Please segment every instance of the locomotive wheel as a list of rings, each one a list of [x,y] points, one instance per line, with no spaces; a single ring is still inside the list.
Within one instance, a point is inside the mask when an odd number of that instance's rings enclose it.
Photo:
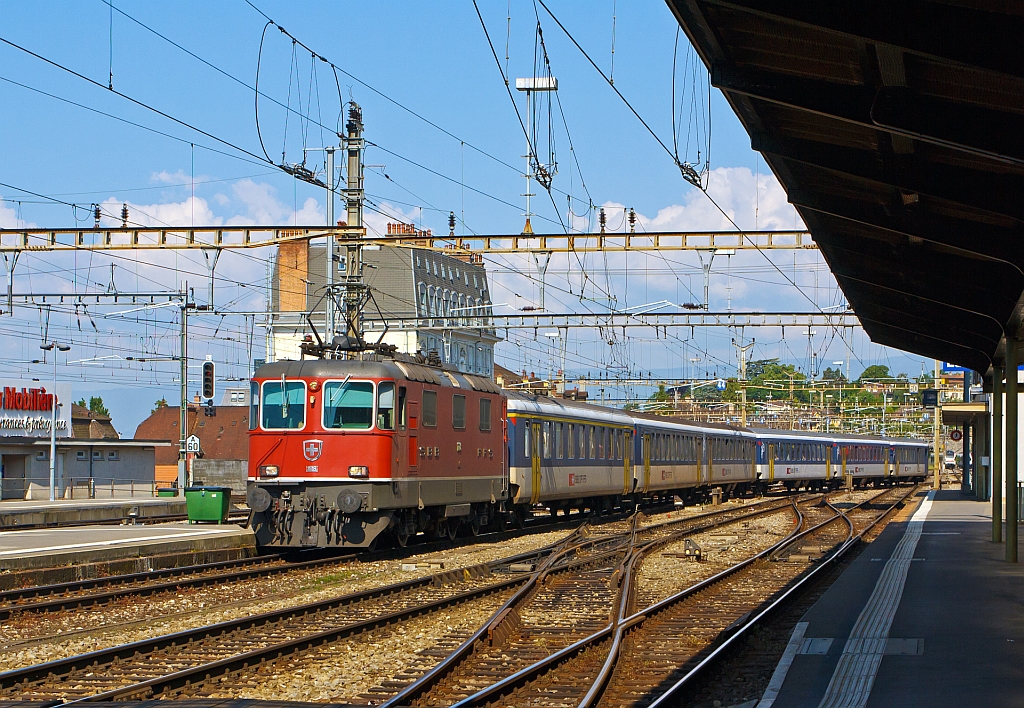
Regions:
[[[410,536],[407,526],[403,525],[395,529],[395,538],[398,545],[403,548],[407,546]]]

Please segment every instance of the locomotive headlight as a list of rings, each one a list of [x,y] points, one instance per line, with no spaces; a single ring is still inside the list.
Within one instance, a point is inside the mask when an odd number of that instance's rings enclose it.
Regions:
[[[279,474],[279,467],[276,465],[266,465],[259,468],[260,476],[265,477],[277,477]]]
[[[349,477],[367,478],[369,474],[369,468],[366,466],[350,466],[348,470]]]

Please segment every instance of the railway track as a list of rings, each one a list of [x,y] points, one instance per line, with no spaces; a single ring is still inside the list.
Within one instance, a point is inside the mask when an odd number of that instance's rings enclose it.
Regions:
[[[425,705],[451,705],[475,693],[483,686],[497,683],[533,664],[576,644],[607,626],[616,615],[621,596],[621,580],[628,571],[628,565],[635,547],[649,549],[689,535],[793,508],[793,500],[768,500],[752,508],[731,510],[631,529],[603,556],[580,572],[563,572],[557,554],[549,558],[549,566],[542,569],[484,626],[446,659],[394,695],[384,706]]]
[[[510,563],[538,564],[541,559],[552,554],[551,570],[557,574],[588,567],[595,572],[618,552],[616,535],[589,528],[575,531],[569,543],[472,568],[427,577],[330,600],[244,618],[37,665],[0,674],[0,696],[41,699],[78,700],[104,700],[194,693],[203,684],[223,685],[232,674],[251,673],[252,667],[292,654],[298,654],[343,638],[514,589],[528,580],[531,574],[510,573]],[[704,523],[715,523],[713,517],[733,517],[738,510],[727,510],[669,522],[682,525],[704,517]],[[790,503],[786,500],[771,500],[754,506]]]
[[[456,541],[442,540],[411,544],[406,548],[389,548],[371,552],[323,555],[309,560],[293,560],[298,554],[277,554],[151,571],[22,588],[0,592],[0,620],[8,619],[15,613],[54,612],[100,605],[133,596],[144,596],[215,585],[221,585],[350,562],[356,560],[363,562],[397,559],[409,554],[442,551],[475,543],[508,539],[565,528],[584,523],[585,518],[573,516],[555,523],[548,522],[529,524],[525,529],[491,533]],[[614,524],[616,516],[610,516],[606,524]]]
[[[799,528],[780,542],[689,588],[639,611],[632,607],[628,592],[619,597],[619,612],[601,629],[478,691],[447,703],[462,706],[492,705],[567,706],[650,706],[667,687],[679,685],[704,667],[718,648],[751,628],[766,608],[779,602],[826,560],[833,559],[850,547],[852,540],[909,496],[905,490],[887,490],[844,511],[830,504],[801,503]],[[641,555],[635,555],[625,569],[627,589]]]

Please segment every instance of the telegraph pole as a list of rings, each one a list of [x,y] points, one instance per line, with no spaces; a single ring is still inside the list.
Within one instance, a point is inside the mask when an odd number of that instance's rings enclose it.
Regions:
[[[356,102],[351,102],[346,127],[347,134],[344,142],[347,153],[347,187],[345,191],[346,200],[347,224],[350,229],[361,229],[363,225],[363,168],[362,155],[365,145],[362,135],[363,128],[361,108]],[[363,268],[361,243],[350,243],[346,247],[345,293],[344,297],[346,324],[346,333],[351,347],[362,348],[362,339],[361,312],[363,301],[363,291],[362,274]]]
[[[753,338],[750,343],[742,346],[733,339],[732,344],[736,347],[739,360],[739,378],[741,398],[741,425],[745,427],[747,423],[746,390],[746,376],[747,354],[754,345]]]
[[[325,299],[325,333],[328,338],[332,338],[335,333],[335,303],[332,290],[335,270],[334,262],[335,248],[335,239],[332,230],[336,227],[334,215],[334,195],[335,187],[334,164],[334,147],[329,145],[326,149],[327,193],[326,221],[329,232],[326,241],[325,257],[326,263],[326,285],[328,295]]]
[[[183,497],[185,487],[188,486],[186,443],[187,437],[188,369],[188,311],[196,307],[195,302],[190,302],[187,280],[184,284],[183,296],[180,308],[181,319],[180,328],[180,396],[179,421],[179,449],[178,472],[178,495]]]

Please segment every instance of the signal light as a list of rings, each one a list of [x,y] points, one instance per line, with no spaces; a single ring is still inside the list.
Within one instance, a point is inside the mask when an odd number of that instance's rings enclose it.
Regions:
[[[204,361],[202,369],[202,396],[206,399],[213,399],[215,394],[215,365],[213,361]]]

